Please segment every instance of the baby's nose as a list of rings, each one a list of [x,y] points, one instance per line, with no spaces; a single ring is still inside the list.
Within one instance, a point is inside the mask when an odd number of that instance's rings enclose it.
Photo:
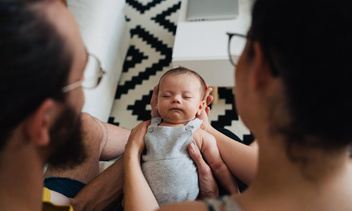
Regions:
[[[177,95],[175,95],[172,100],[173,103],[180,103],[181,101],[181,97]]]

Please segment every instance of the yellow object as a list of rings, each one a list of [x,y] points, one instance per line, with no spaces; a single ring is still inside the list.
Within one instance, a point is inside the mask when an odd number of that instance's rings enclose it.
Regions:
[[[43,188],[43,197],[42,202],[43,200],[43,206],[42,210],[45,211],[73,211],[73,210],[72,206],[68,205],[56,205],[51,202],[50,203],[51,195],[50,190],[46,188]]]

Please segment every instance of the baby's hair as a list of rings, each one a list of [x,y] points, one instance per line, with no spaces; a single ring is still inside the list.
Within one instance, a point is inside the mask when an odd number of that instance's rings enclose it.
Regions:
[[[189,74],[196,76],[199,80],[201,85],[201,96],[203,96],[202,99],[204,99],[205,95],[206,88],[206,84],[203,78],[196,72],[187,68],[180,66],[179,67],[168,70],[167,72],[163,74],[159,81],[159,85],[157,86],[160,86],[160,83],[163,77],[170,75],[174,75]]]

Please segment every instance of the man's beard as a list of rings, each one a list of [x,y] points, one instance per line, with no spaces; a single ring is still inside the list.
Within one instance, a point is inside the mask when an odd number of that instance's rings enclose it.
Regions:
[[[49,148],[52,150],[52,154],[47,161],[50,166],[56,168],[65,169],[72,168],[80,164],[85,160],[86,156],[85,148],[83,143],[81,125],[81,118],[80,114],[77,114],[73,108],[67,106],[56,121],[54,125],[50,131],[50,144]]]

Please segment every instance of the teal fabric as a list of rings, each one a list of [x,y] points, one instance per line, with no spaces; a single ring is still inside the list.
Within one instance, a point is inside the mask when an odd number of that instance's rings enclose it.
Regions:
[[[80,181],[68,178],[62,177],[48,177],[44,179],[44,187],[45,187],[53,191],[55,191],[64,195],[70,198],[74,198],[78,193],[86,184]]]

